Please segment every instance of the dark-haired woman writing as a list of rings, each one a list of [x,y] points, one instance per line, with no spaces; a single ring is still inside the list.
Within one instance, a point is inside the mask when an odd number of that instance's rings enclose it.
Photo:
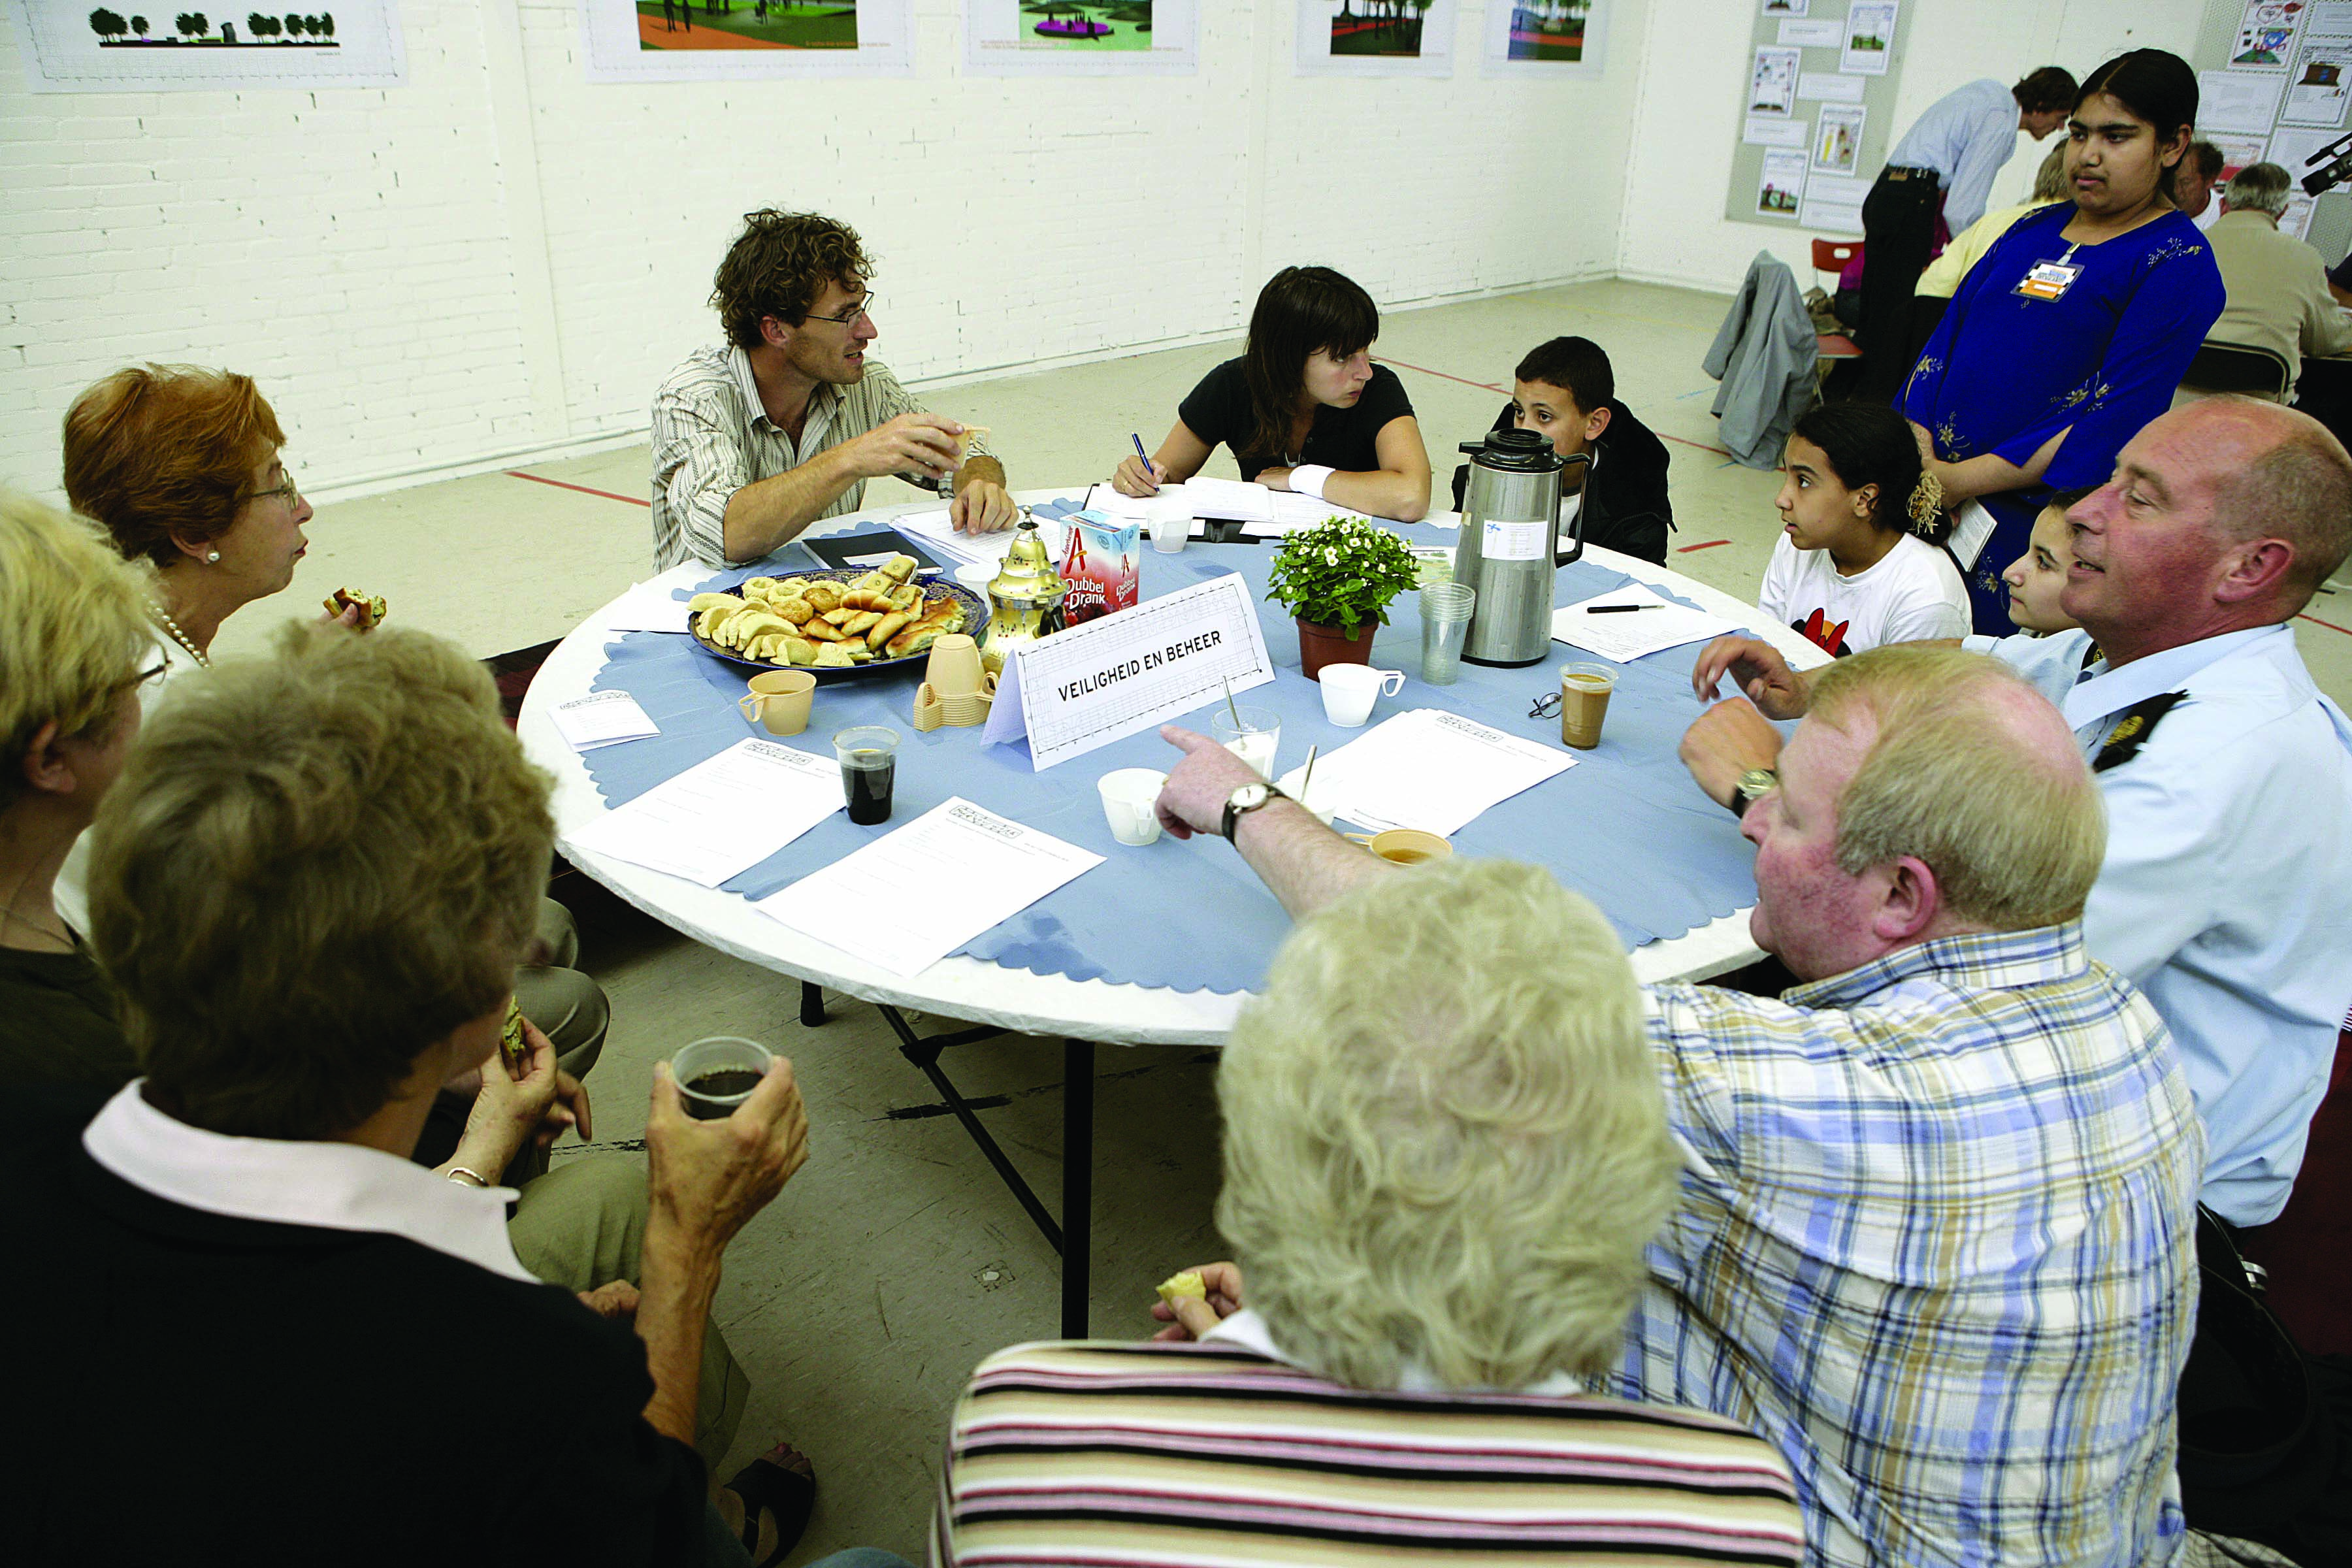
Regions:
[[[1369,359],[1379,328],[1378,309],[1363,289],[1335,270],[1320,267],[1285,268],[1265,285],[1254,310],[1243,356],[1213,368],[1180,405],[1178,420],[1149,464],[1137,456],[1123,459],[1112,480],[1119,493],[1140,497],[1195,475],[1219,444],[1230,447],[1244,479],[1316,497],[1358,511],[1405,521],[1419,521],[1428,510],[1433,470],[1408,398],[1396,374]]]
[[[2085,82],[2068,123],[2068,201],[2021,217],[1970,270],[1910,376],[1898,407],[1917,426],[1948,502],[1981,500],[1997,525],[1968,574],[1976,630],[1998,636],[2011,630],[2000,573],[2025,549],[2034,516],[2052,489],[2105,483],[2124,443],[2168,406],[2183,374],[2225,303],[2221,276],[2204,237],[2169,199],[2176,170],[2190,142],[2200,92],[2188,63],[2164,51],[2140,48],[2110,59]]]

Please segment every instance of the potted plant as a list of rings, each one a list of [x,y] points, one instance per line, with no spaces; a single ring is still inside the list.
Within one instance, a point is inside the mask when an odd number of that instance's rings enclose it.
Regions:
[[[1329,663],[1369,663],[1374,631],[1387,621],[1386,605],[1417,583],[1417,563],[1402,537],[1363,521],[1333,516],[1318,525],[1288,534],[1278,548],[1271,569],[1269,598],[1277,599],[1294,615],[1299,632],[1302,672],[1313,679]]]

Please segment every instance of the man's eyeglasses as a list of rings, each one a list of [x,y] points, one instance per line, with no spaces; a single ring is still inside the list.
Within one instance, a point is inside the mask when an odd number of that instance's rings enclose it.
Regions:
[[[825,321],[840,324],[854,324],[861,318],[871,319],[878,305],[878,296],[868,293],[862,301],[835,315],[810,315],[806,320]]]
[[[1555,690],[1540,696],[1529,709],[1529,717],[1536,719],[1549,719],[1558,716],[1561,709],[1561,694]]]
[[[282,497],[289,507],[298,506],[300,502],[301,497],[296,483],[289,473],[280,486],[256,491],[252,499],[257,500],[274,497]]]

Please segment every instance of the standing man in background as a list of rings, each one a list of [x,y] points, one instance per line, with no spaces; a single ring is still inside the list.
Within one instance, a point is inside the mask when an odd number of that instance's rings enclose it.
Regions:
[[[1970,82],[1932,104],[1896,143],[1864,205],[1864,247],[1860,332],[1864,355],[1860,396],[1891,403],[1913,365],[1908,353],[1910,302],[1917,279],[1937,247],[1939,217],[1944,237],[1966,229],[1984,215],[1993,180],[2012,154],[2020,130],[2040,142],[2063,124],[2078,93],[2075,79],[2061,67],[2039,68],[2010,89],[1989,78]]]

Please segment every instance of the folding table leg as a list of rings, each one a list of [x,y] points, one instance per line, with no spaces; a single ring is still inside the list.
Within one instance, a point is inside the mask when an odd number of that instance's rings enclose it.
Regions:
[[[800,1021],[803,1027],[819,1027],[826,1022],[823,989],[814,982],[804,981],[801,984]]]
[[[1062,1336],[1066,1339],[1087,1339],[1089,1321],[1091,1184],[1094,1151],[1095,1043],[1073,1039],[1066,1041],[1064,1173],[1062,1215]]]

